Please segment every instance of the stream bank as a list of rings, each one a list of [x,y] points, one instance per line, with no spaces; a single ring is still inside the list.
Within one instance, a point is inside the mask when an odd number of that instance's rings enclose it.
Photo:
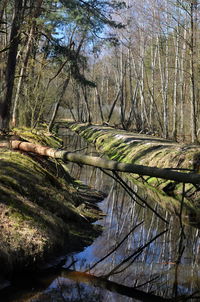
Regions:
[[[173,169],[181,171],[187,171],[188,169],[190,174],[193,170],[193,159],[200,154],[200,147],[197,145],[187,145],[179,144],[173,141],[167,140],[161,138],[129,132],[102,125],[92,125],[76,123],[67,123],[63,122],[63,126],[69,127],[73,131],[74,131],[89,142],[95,145],[96,149],[101,153],[110,159],[125,163],[129,163],[152,167]],[[184,184],[184,189],[182,183],[161,179],[154,177],[143,176],[141,177],[135,174],[126,174],[126,177],[139,186],[146,187],[148,194],[154,196],[161,206],[176,215],[179,215],[182,210],[182,219],[185,224],[189,224],[199,228],[200,226],[200,192],[199,187],[188,183]],[[183,193],[184,192],[183,208],[181,210],[181,205]]]
[[[96,204],[96,203],[104,198],[104,194],[84,185],[79,181],[71,177],[67,171],[67,167],[63,165],[61,161],[51,159],[38,156],[33,154],[5,149],[0,149],[0,194],[1,198],[0,209],[1,216],[0,225],[0,277],[1,287],[4,286],[3,280],[7,279],[11,280],[14,273],[20,271],[37,270],[44,262],[48,261],[53,257],[69,252],[83,249],[86,245],[90,244],[93,240],[101,231],[99,227],[90,223],[101,217],[101,213]],[[54,136],[50,136],[42,131],[31,132],[27,129],[15,129],[14,135],[20,139],[56,148],[60,148],[62,144],[62,140]]]

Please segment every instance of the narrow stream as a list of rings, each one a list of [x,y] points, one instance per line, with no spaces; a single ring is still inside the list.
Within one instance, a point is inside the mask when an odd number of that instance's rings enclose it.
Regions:
[[[170,222],[169,225],[156,216],[157,215],[150,210],[140,205],[141,201],[135,196],[135,202],[116,181],[98,169],[90,167],[80,167],[77,165],[69,164],[70,171],[72,176],[97,189],[107,193],[107,198],[98,205],[105,214],[104,218],[96,223],[102,225],[103,231],[101,235],[94,241],[92,245],[86,248],[81,252],[66,256],[66,262],[64,266],[67,267],[72,263],[71,269],[83,272],[87,270],[96,276],[104,276],[110,274],[109,280],[130,287],[137,286],[137,289],[164,297],[171,298],[180,295],[190,295],[200,289],[200,275],[199,230],[191,227],[185,227],[183,236],[181,237],[180,219],[171,216],[170,214],[159,208],[156,202],[150,199],[146,192],[145,188],[140,190],[134,185],[126,181],[136,193],[144,199],[166,220]],[[27,296],[11,300],[17,302],[84,301],[91,302],[110,301],[120,302],[139,301],[124,295],[116,293],[114,287],[109,290],[103,288],[103,286],[93,286],[91,283],[86,285],[85,280],[62,273],[45,281],[47,285],[45,289],[32,290]],[[66,133],[65,138],[65,144],[69,151],[75,150],[87,154],[95,154],[95,151],[87,148],[87,143],[83,141],[73,133]],[[168,229],[165,233],[139,252],[135,253],[140,248],[146,245],[153,237]],[[118,244],[119,246],[109,257],[95,265],[99,261],[113,250]],[[200,293],[198,293],[199,298],[186,300],[189,301],[200,301]],[[115,269],[125,259],[124,264]]]

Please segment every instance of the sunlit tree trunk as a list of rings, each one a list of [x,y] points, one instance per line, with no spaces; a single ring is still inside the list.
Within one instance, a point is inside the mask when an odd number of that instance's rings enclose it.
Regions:
[[[179,43],[180,34],[178,31],[174,36],[175,55],[175,59],[174,74],[174,83],[173,100],[173,123],[172,132],[172,136],[174,139],[175,141],[177,138],[177,94],[178,76],[178,68],[179,46],[180,48]]]
[[[190,6],[190,70],[191,88],[190,92],[191,96],[191,138],[192,142],[198,141],[197,140],[197,130],[196,111],[196,83],[195,70],[196,50],[196,28],[197,24],[196,20],[197,8],[197,2],[196,0],[192,0]]]
[[[149,123],[151,126],[151,128],[155,128],[153,127],[154,121],[154,115],[155,117],[154,111],[155,95],[155,72],[158,49],[158,45],[156,44],[155,46],[155,38],[154,36],[151,40],[151,82],[150,87],[151,85],[150,102],[150,106],[149,119]]]
[[[23,1],[21,0],[15,0],[14,7],[14,15],[12,23],[10,38],[10,47],[9,49],[6,70],[6,80],[5,95],[1,101],[0,108],[0,129],[5,130],[9,128],[10,117],[11,111],[12,99],[14,84],[15,74],[16,64],[16,60],[18,48],[20,41],[20,26],[22,22],[22,15]]]
[[[32,44],[34,33],[35,35],[36,19],[40,15],[41,11],[41,7],[43,0],[38,0],[36,1],[35,2],[35,8],[31,10],[33,10],[33,12],[30,17],[30,22],[31,24],[30,29],[28,35],[28,40],[26,45],[25,52],[23,57],[22,65],[20,70],[19,79],[17,85],[16,92],[13,104],[12,122],[12,126],[16,126],[16,117],[18,101],[21,89],[23,83],[24,77],[31,51]]]
[[[124,56],[123,51],[123,47],[121,47],[120,62],[120,83],[122,83],[121,87],[120,100],[120,110],[121,114],[120,116],[121,120],[121,124],[124,129],[126,128],[125,125],[125,109],[124,111],[125,103],[124,105],[125,98],[124,96],[125,92],[124,81],[124,76],[125,70],[123,69],[126,69]]]
[[[145,113],[144,96],[144,63],[143,56],[141,53],[142,59],[141,57],[140,72],[140,76],[139,74],[140,80],[140,90],[139,88],[140,96],[140,102],[141,118],[141,130],[144,130],[145,126]]]
[[[179,79],[180,87],[179,91],[180,107],[180,134],[183,139],[184,137],[184,120],[185,122],[184,109],[185,91],[184,72],[185,68],[186,48],[187,30],[185,27],[183,30],[183,40],[180,54],[179,61],[180,68],[179,73]]]
[[[59,108],[62,100],[63,98],[69,83],[70,79],[69,75],[68,78],[64,81],[61,93],[58,100],[55,104],[53,112],[48,126],[48,131],[51,132],[53,128],[54,122]]]
[[[28,39],[25,52],[24,57],[22,64],[22,66],[20,71],[19,78],[17,85],[15,96],[13,104],[12,122],[12,126],[16,127],[16,117],[18,101],[20,93],[21,87],[22,85],[25,72],[28,62],[30,52],[30,48],[32,39],[33,31],[33,27],[31,27],[28,37]]]
[[[95,97],[96,95],[95,100],[97,99],[98,105],[100,112],[101,121],[103,124],[104,120],[104,116],[102,106],[101,96],[100,95],[97,86],[95,89]]]
[[[129,85],[129,107],[130,109],[127,122],[129,127],[132,123],[132,105],[133,101],[132,103],[134,97],[133,80],[132,68],[131,59],[131,49],[130,51],[131,45],[129,45],[128,52],[128,69]]]
[[[88,89],[84,86],[82,86],[83,97],[86,107],[87,114],[86,121],[90,123],[92,122],[92,118],[90,106],[89,102],[88,93]]]
[[[3,0],[5,1],[0,2],[0,93],[3,89],[4,83],[4,71],[5,67],[4,66],[4,62],[6,61],[6,57],[5,52],[6,54],[6,49],[8,46],[6,42],[7,42],[7,35],[8,35],[7,31],[6,20],[5,9],[7,4],[7,0]]]
[[[165,44],[165,64],[162,63],[161,51],[160,46],[159,38],[157,38],[158,40],[158,56],[160,73],[161,85],[162,98],[163,108],[163,135],[166,139],[168,136],[168,49],[168,41],[166,37]]]

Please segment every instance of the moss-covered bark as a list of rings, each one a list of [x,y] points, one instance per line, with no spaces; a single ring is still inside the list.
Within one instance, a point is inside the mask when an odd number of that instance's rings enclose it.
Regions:
[[[194,155],[200,152],[200,147],[196,145],[186,145],[178,144],[174,142],[155,137],[134,133],[130,133],[125,131],[104,126],[79,124],[76,123],[66,124],[71,130],[75,131],[81,136],[90,142],[94,144],[98,151],[102,153],[110,159],[116,160],[120,162],[137,164],[146,166],[162,168],[187,169],[192,169],[192,162]],[[143,177],[141,182],[137,182],[137,184],[146,188],[151,196],[155,196],[155,200],[163,207],[173,213],[179,216],[183,187],[181,183],[172,183],[173,190],[167,190],[166,188],[170,181],[153,177]],[[191,184],[186,184],[186,197],[184,198],[183,219],[185,223],[200,227],[200,211],[199,207],[200,203],[200,196],[196,187]],[[135,183],[138,176],[131,174],[125,175]]]

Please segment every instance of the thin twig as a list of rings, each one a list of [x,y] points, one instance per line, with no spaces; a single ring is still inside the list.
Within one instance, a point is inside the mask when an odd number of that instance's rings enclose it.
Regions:
[[[140,206],[144,208],[144,206],[138,202],[134,196],[132,195],[128,189],[128,185],[126,183],[125,185],[116,177],[112,175],[103,169],[101,168],[99,168],[103,173],[107,175],[113,179],[123,187],[123,188],[132,199]]]
[[[160,276],[157,276],[149,280],[144,283],[138,285],[133,288],[139,288],[144,286],[160,278]]]
[[[95,263],[94,265],[90,267],[91,268],[85,271],[86,272],[87,272],[94,268],[94,267],[107,258],[113,253],[121,246],[131,233],[135,231],[135,229],[141,225],[144,221],[141,222],[132,228],[128,234],[121,240],[119,244],[117,244],[115,248],[111,250],[108,254]]]
[[[143,202],[146,206],[147,207],[157,216],[167,224],[169,224],[169,222],[167,221],[156,211],[147,203],[147,201],[142,198],[134,191],[133,190],[130,186],[127,185],[124,181],[119,175],[118,173],[114,171],[115,172],[113,172],[123,185],[127,187],[128,191],[129,189],[131,193],[132,191],[132,195],[133,193],[139,200]]]
[[[121,272],[121,271],[116,272],[123,264],[128,262],[129,260],[135,256],[140,253],[154,241],[159,237],[161,236],[169,230],[167,229],[163,231],[154,237],[148,242],[144,245],[140,247],[132,254],[125,259],[120,263],[106,275],[104,277],[108,278],[109,277],[114,274],[117,274]]]

